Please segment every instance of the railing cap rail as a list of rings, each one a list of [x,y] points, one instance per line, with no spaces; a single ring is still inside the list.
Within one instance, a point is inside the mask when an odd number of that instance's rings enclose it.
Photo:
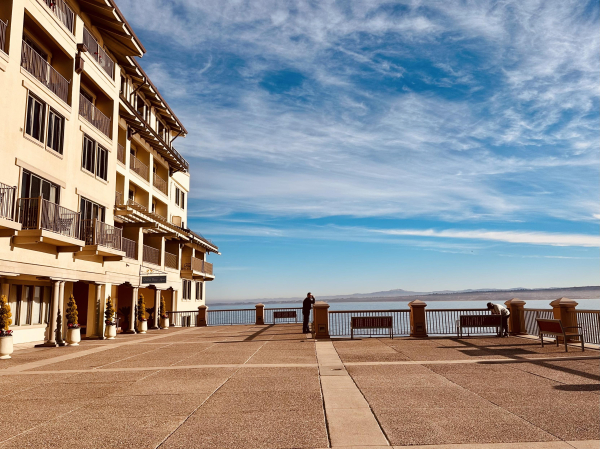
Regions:
[[[400,312],[404,312],[409,313],[411,309],[387,309],[385,310],[353,310],[333,311],[329,310],[330,315],[331,314],[336,313],[377,313],[381,312],[386,313]]]
[[[255,311],[254,307],[253,309],[225,309],[209,310],[209,312],[227,312],[244,311],[250,311],[255,312]]]

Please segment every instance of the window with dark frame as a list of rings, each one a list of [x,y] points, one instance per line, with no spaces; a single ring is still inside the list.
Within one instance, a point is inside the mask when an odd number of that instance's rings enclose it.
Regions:
[[[181,208],[184,209],[185,209],[185,192],[182,191],[181,194]]]
[[[60,154],[63,154],[64,126],[65,119],[54,111],[51,107],[48,114],[48,122],[47,145],[50,148]]]
[[[86,135],[84,135],[82,155],[82,167],[89,172],[106,181],[108,178],[108,151]]]
[[[177,186],[175,189],[175,201],[176,205],[180,206],[180,190]]]
[[[31,94],[29,94],[28,99],[26,122],[25,132],[33,138],[43,143],[44,143],[44,128],[45,118],[46,104]]]
[[[36,198],[41,197],[46,200],[56,204],[60,204],[60,187],[57,185],[26,170],[23,170],[20,198]]]
[[[108,167],[107,169],[108,161],[108,151],[104,148],[98,144],[97,149],[97,160],[96,175],[102,179],[106,181],[108,179],[107,175]]]

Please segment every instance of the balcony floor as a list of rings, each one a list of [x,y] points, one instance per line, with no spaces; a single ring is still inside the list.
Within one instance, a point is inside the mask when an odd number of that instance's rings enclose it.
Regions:
[[[18,246],[23,246],[43,244],[47,246],[51,246],[56,247],[57,252],[79,252],[85,245],[84,241],[57,233],[42,229],[36,229],[32,230],[24,230],[18,231],[17,235],[13,238],[13,245]]]

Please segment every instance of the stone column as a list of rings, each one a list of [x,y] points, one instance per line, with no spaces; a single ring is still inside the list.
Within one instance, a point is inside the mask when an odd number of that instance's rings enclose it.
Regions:
[[[197,327],[203,327],[207,326],[207,314],[208,306],[204,305],[202,305],[198,307]]]
[[[59,310],[60,310],[63,317],[62,322],[62,331],[61,333],[63,341],[66,337],[67,321],[65,315],[65,297],[64,293],[65,281],[61,281],[59,285]],[[60,305],[62,305],[62,309],[61,310]]]
[[[255,324],[258,325],[264,325],[264,304],[260,303],[255,306],[256,308],[256,320]]]
[[[427,331],[426,318],[426,314],[425,309],[427,305],[426,303],[418,299],[413,301],[408,304],[410,308],[410,337],[424,338],[428,336]]]
[[[104,334],[105,322],[104,314],[106,301],[105,296],[107,295],[102,296],[102,284],[95,284],[95,293],[97,305],[97,330],[98,338],[102,340],[104,339]]]
[[[505,304],[510,312],[509,320],[508,324],[509,328],[509,335],[526,335],[527,333],[524,314],[524,309],[525,301],[521,300],[517,298],[513,298],[505,302]]]
[[[60,281],[53,281],[53,297],[51,307],[51,311],[49,319],[48,328],[48,338],[46,344],[48,346],[56,346],[56,340],[55,336],[56,324],[59,306],[60,296]]]
[[[160,302],[161,292],[162,291],[157,288],[155,291],[154,306],[155,310],[154,315],[154,317],[151,329],[159,329],[159,314]]]
[[[330,306],[326,303],[322,301],[317,301],[313,306],[313,330],[315,339],[326,339],[330,338],[329,331],[329,323],[328,310]]]
[[[553,308],[553,314],[555,319],[560,319],[562,323],[563,327],[577,326],[576,306],[579,304],[575,301],[564,297],[554,300],[550,304]],[[563,343],[563,338],[558,336],[559,343]],[[570,338],[569,341],[578,341],[578,338]]]
[[[135,309],[137,302],[138,292],[138,288],[134,287],[132,290],[131,306],[131,310],[129,324],[129,329],[126,333],[134,334],[136,333],[135,329],[136,319],[135,313]]]

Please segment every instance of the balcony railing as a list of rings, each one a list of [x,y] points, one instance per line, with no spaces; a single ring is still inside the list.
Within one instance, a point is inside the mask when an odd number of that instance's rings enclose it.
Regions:
[[[123,164],[125,164],[125,149],[123,145],[119,144],[118,143],[117,150],[117,160]]]
[[[83,33],[83,43],[87,48],[89,53],[98,63],[109,76],[113,79],[114,77],[114,62],[99,44],[87,28],[84,28]]]
[[[130,159],[130,169],[147,181],[149,181],[149,169],[147,165],[146,165],[137,158],[131,154]]]
[[[132,259],[137,260],[137,245],[135,241],[122,237],[122,249],[125,253],[125,257]]]
[[[132,199],[128,199],[127,204],[135,207],[140,208],[145,211],[147,211],[147,207],[139,203]]]
[[[79,115],[85,119],[91,124],[108,137],[111,138],[111,119],[105,115],[84,96],[80,93]]]
[[[174,269],[178,269],[178,255],[170,253],[165,251],[165,267],[171,268]]]
[[[143,261],[149,263],[155,264],[156,265],[160,265],[160,250],[157,249],[146,245],[143,245]]]
[[[59,97],[63,102],[68,103],[69,82],[61,75],[38,53],[23,40],[22,47],[21,66]]]
[[[123,203],[123,195],[121,192],[117,191],[115,191],[115,205],[122,205]]]
[[[166,195],[168,195],[168,185],[166,181],[156,173],[153,173],[153,185],[160,191]]]
[[[7,23],[5,22],[0,19],[0,50],[6,53],[6,35]]]
[[[192,270],[213,276],[213,264],[191,256],[191,262],[183,264],[183,270]]]
[[[19,207],[18,220],[22,225],[22,229],[26,230],[41,229],[46,230],[72,238],[80,239],[80,214],[56,204],[41,198],[19,198]]]
[[[72,34],[74,30],[74,13],[68,5],[62,0],[42,0],[57,17],[65,26]]]
[[[0,218],[6,219],[14,221],[14,210],[16,195],[16,187],[12,187],[2,183],[0,183]]]
[[[122,229],[113,226],[102,222],[96,219],[85,219],[82,227],[83,237],[87,245],[100,245],[109,248],[115,249],[120,251],[122,246]]]

